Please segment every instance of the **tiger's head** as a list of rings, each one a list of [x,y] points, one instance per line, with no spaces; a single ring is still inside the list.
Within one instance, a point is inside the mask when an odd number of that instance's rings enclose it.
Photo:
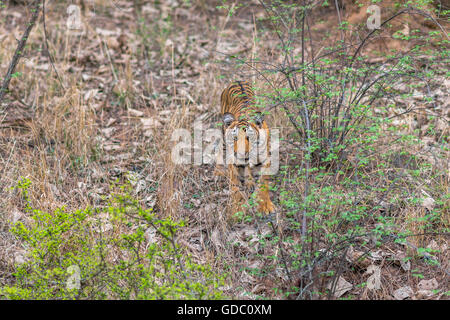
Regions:
[[[249,165],[252,167],[261,163],[265,159],[264,155],[267,150],[268,143],[269,129],[261,113],[255,113],[252,115],[246,115],[236,116],[231,113],[225,113],[223,116],[223,125],[227,150],[233,150],[236,161],[238,165]],[[227,157],[234,156],[227,154]]]

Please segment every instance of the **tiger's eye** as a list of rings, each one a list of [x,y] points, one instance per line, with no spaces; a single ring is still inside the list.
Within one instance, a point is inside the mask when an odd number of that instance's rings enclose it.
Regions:
[[[234,121],[234,117],[233,115],[229,113],[225,113],[223,116],[223,121],[226,127],[230,126],[230,124]]]
[[[259,113],[254,117],[254,121],[260,128],[262,124],[264,120],[264,119],[263,115],[260,113]]]

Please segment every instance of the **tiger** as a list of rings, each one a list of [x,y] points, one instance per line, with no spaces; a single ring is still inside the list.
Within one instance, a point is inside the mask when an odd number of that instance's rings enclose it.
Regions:
[[[258,186],[257,194],[258,210],[260,213],[269,214],[275,212],[275,207],[270,198],[268,185],[269,176],[263,172],[270,167],[270,162],[268,158],[268,154],[270,139],[270,131],[262,113],[258,111],[255,105],[255,97],[254,92],[248,81],[235,81],[228,85],[223,91],[220,98],[221,105],[222,127],[222,132],[224,139],[224,148],[227,160],[231,158],[231,160],[226,162],[228,169],[228,176],[232,201],[232,211],[239,211],[244,198],[240,190],[239,185],[245,183],[252,191]],[[259,182],[257,186],[255,183],[255,178],[259,177]],[[255,154],[255,149],[259,152]]]

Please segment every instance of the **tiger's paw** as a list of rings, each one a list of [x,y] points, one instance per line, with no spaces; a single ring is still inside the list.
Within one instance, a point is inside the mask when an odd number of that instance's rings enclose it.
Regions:
[[[275,211],[275,207],[271,200],[270,199],[266,199],[266,200],[261,201],[259,206],[259,210],[258,211],[262,213],[267,214],[274,213]]]
[[[218,167],[220,166],[216,166],[213,172],[213,175],[219,177],[224,177],[226,176],[226,172],[223,167],[224,166]]]

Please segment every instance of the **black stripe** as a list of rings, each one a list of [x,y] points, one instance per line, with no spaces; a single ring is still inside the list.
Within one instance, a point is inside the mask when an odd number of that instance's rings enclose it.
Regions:
[[[243,86],[242,85],[241,81],[237,81],[237,82],[241,89],[242,94],[246,95],[247,97],[247,95]]]
[[[237,82],[241,89],[241,93],[245,96],[244,99],[244,105],[247,106],[249,105],[250,101],[250,99],[246,91],[245,90],[244,86],[242,85],[241,81],[237,81]]]

